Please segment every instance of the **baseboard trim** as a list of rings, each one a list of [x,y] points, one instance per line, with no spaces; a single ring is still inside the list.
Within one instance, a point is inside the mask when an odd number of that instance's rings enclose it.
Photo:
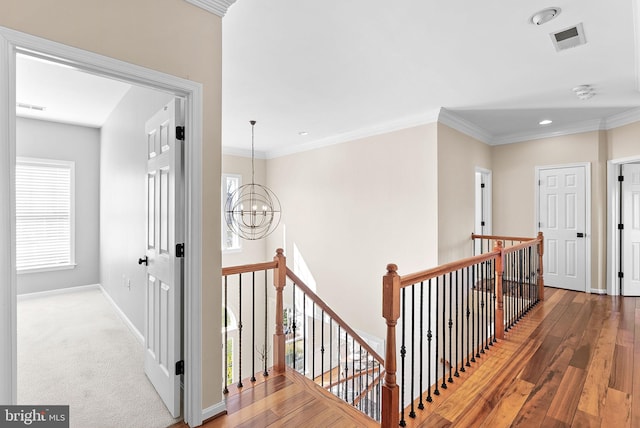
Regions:
[[[605,295],[607,294],[607,290],[599,289],[595,289],[591,288],[590,293],[594,294]]]
[[[99,285],[99,288],[102,292],[105,297],[110,303],[118,315],[133,334],[140,344],[144,345],[145,340],[143,335],[135,326],[126,315],[119,307],[102,285]]]
[[[202,410],[203,417],[202,421],[206,421],[226,413],[226,402],[222,401],[214,405]]]
[[[86,291],[93,290],[102,288],[100,284],[89,284],[91,285],[76,286],[38,292],[22,294],[19,294],[16,296],[18,301],[51,296],[69,293],[82,291]]]

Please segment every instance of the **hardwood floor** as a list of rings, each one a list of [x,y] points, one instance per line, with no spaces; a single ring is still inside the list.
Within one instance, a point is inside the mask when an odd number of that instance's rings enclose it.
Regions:
[[[415,420],[405,416],[408,427],[616,427],[640,427],[640,298],[620,298],[545,288],[545,301],[538,305],[513,329],[483,357],[484,361],[464,374],[432,403],[425,403],[425,410],[418,410]],[[228,398],[228,414],[206,423],[204,428],[225,427],[270,427],[289,425],[309,427],[361,427],[377,425],[333,396],[300,377],[287,373],[269,379]]]
[[[508,334],[506,339],[496,344],[483,363],[465,375],[465,379],[434,403],[426,403],[425,411],[419,412],[416,419],[406,418],[408,427],[580,427],[640,427],[640,298],[620,298],[545,288],[546,300],[536,307]]]

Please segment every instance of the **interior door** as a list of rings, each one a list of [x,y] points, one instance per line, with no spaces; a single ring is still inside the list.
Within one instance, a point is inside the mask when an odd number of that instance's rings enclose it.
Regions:
[[[180,391],[181,377],[177,372],[177,362],[181,360],[181,320],[182,260],[176,253],[176,245],[183,242],[183,193],[182,142],[176,138],[176,124],[182,125],[182,101],[176,98],[146,122],[146,132],[148,155],[146,180],[147,188],[147,249],[145,258],[140,261],[147,264],[146,308],[145,331],[145,353],[144,370],[172,415],[177,418],[180,414]]]
[[[622,197],[623,201],[622,222],[624,226],[622,239],[623,243],[623,288],[622,293],[626,296],[640,296],[640,164],[626,164],[622,166],[622,174],[624,177],[622,184]]]
[[[543,169],[539,170],[539,229],[544,233],[545,247],[543,262],[545,285],[578,291],[586,291],[586,239],[587,235],[586,212],[586,166],[580,166]]]

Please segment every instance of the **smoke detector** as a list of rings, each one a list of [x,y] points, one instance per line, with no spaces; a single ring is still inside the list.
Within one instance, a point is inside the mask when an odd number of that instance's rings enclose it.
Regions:
[[[557,7],[551,7],[542,10],[534,14],[530,17],[529,22],[537,26],[541,25],[553,19],[559,15],[561,11],[561,9]]]
[[[550,35],[555,48],[557,52],[567,49],[586,44],[586,40],[582,22],[576,25],[551,34]]]
[[[591,98],[595,95],[595,91],[593,87],[589,85],[580,85],[576,87],[575,86],[572,90],[580,100],[587,100]]]

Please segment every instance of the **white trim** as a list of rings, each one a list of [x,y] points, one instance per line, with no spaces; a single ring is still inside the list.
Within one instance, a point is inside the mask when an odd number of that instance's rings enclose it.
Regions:
[[[639,107],[606,118],[606,129],[608,130],[624,126],[635,122],[640,121],[640,107]]]
[[[478,173],[486,177],[487,182],[485,184],[486,194],[486,198],[489,203],[486,212],[488,221],[486,225],[485,234],[491,235],[493,230],[493,214],[492,209],[493,203],[492,186],[493,188],[492,177],[492,170],[481,167],[475,166],[475,173]],[[478,192],[477,182],[475,182],[476,189],[474,193]],[[475,208],[477,215],[477,205]]]
[[[454,129],[486,144],[491,144],[494,138],[492,134],[469,121],[466,120],[457,115],[453,112],[444,108],[441,108],[438,118],[438,122],[446,125]]]
[[[591,272],[591,247],[592,239],[591,206],[591,162],[582,162],[576,163],[557,165],[535,166],[535,179],[534,183],[535,189],[535,221],[534,230],[539,231],[540,216],[539,199],[539,187],[538,183],[540,179],[540,171],[544,170],[562,168],[585,167],[585,234],[585,287],[584,292],[590,293],[592,289]]]
[[[493,145],[500,145],[523,142],[540,139],[555,137],[587,132],[597,131],[606,129],[605,124],[606,120],[595,119],[578,123],[565,127],[551,131],[545,132],[520,132],[493,138],[490,144]]]
[[[589,292],[589,293],[593,294],[604,295],[608,294],[606,290],[598,289],[591,288]]]
[[[223,147],[222,150],[223,155],[236,156],[240,157],[251,158],[252,154],[250,149],[245,149],[234,147]],[[267,159],[267,152],[261,151],[254,151],[254,157],[257,159]]]
[[[236,0],[186,0],[187,2],[192,4],[216,15],[222,18],[227,13],[228,9]]]
[[[135,337],[140,344],[140,345],[144,346],[145,341],[144,339],[144,335],[140,332],[126,315],[120,308],[109,294],[105,288],[99,283],[98,287],[104,296],[106,298],[120,318],[128,328]]]
[[[640,162],[640,156],[634,156],[630,157],[620,158],[607,161],[607,252],[607,262],[606,286],[607,294],[616,296],[621,294],[618,285],[619,280],[617,275],[620,258],[619,247],[620,242],[619,237],[619,232],[617,226],[620,222],[619,209],[618,209],[621,197],[618,182],[618,166],[623,164]]]
[[[0,284],[9,284],[0,288],[0,370],[0,378],[11,380],[0,383],[0,402],[16,404],[16,314],[15,228],[12,172],[15,164],[15,54],[17,50],[36,52],[58,62],[124,81],[165,91],[185,98],[187,129],[185,147],[186,202],[185,283],[185,318],[184,322],[185,360],[184,420],[191,426],[202,425],[202,318],[201,303],[202,285],[201,281],[202,189],[202,149],[203,89],[201,84],[174,76],[2,27],[0,27],[0,110],[0,179],[0,200],[9,201],[0,208],[0,241],[3,246],[0,256]]]
[[[205,409],[203,409],[203,421],[205,421],[209,419],[226,413],[226,403],[227,402],[223,401],[216,404]]]
[[[271,159],[293,154],[312,150],[352,141],[364,138],[383,134],[437,122],[440,109],[435,109],[424,113],[396,120],[374,125],[356,130],[347,132],[313,141],[307,143],[273,150],[266,153],[267,159]]]
[[[34,299],[38,298],[71,293],[77,292],[88,291],[98,289],[103,287],[99,284],[89,284],[91,285],[75,286],[37,292],[21,294],[16,295],[18,301]]]

